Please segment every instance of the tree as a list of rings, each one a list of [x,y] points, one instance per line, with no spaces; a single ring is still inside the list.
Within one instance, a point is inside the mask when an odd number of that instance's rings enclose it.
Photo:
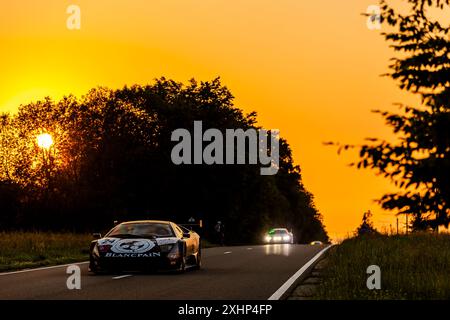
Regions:
[[[372,220],[372,214],[370,210],[363,214],[362,222],[360,226],[358,227],[356,231],[356,235],[359,236],[371,234],[378,234],[378,231],[374,228]]]
[[[219,219],[226,224],[226,238],[231,243],[237,243],[261,241],[261,233],[275,225],[292,227],[299,241],[306,242],[315,239],[328,240],[320,215],[314,204],[312,195],[303,187],[299,166],[294,166],[290,147],[285,139],[280,140],[280,161],[278,174],[274,176],[260,176],[259,165],[174,165],[171,160],[171,153],[174,143],[171,139],[172,132],[180,127],[192,130],[194,120],[202,121],[204,129],[215,128],[220,130],[256,128],[256,113],[245,114],[235,106],[231,92],[217,79],[206,82],[191,81],[186,85],[160,77],[152,85],[124,87],[118,90],[103,88],[92,89],[79,100],[70,95],[57,102],[47,99],[21,106],[18,113],[0,118],[0,164],[2,168],[0,179],[0,191],[6,194],[0,198],[1,206],[9,209],[3,228],[40,229],[90,231],[109,228],[111,221],[154,218],[187,222],[191,216],[204,221],[206,238]],[[40,151],[36,146],[36,134],[46,131],[54,137],[53,158],[50,174],[43,174]]]
[[[433,18],[432,10],[449,10],[449,0],[407,0],[411,10],[407,15],[400,14],[384,0],[380,3],[382,11],[381,21],[391,28],[392,32],[383,33],[386,40],[392,43],[391,47],[401,54],[392,60],[389,76],[398,82],[401,89],[414,93],[421,97],[421,104],[417,106],[408,106],[401,104],[402,113],[393,113],[377,110],[398,137],[397,142],[389,142],[375,138],[368,139],[368,143],[359,147],[360,160],[353,164],[360,168],[369,168],[390,179],[400,188],[399,192],[384,195],[379,201],[384,209],[395,210],[400,214],[409,214],[413,216],[413,228],[418,229],[436,228],[440,225],[448,226],[450,221],[450,129],[450,51],[449,28]],[[346,149],[353,146],[346,145],[339,147]]]

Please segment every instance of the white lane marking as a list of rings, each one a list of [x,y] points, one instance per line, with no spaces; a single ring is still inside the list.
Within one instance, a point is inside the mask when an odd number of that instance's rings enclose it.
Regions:
[[[334,245],[329,245],[318,253],[303,266],[292,276],[273,294],[267,299],[270,300],[279,300],[283,295],[295,282],[308,268],[324,254],[327,250],[333,246]]]
[[[247,248],[247,250],[252,250],[254,248],[249,248],[251,247]]]
[[[117,276],[116,277],[112,277],[112,279],[116,280],[128,277],[129,277],[133,276],[129,274],[125,275]]]
[[[67,264],[45,267],[29,269],[22,270],[9,272],[1,273],[0,272],[0,276],[15,274],[30,272],[44,270],[52,269],[57,268],[66,267],[72,265],[80,265],[89,263],[89,261],[86,261],[82,262],[76,262]]]
[[[224,252],[224,254],[231,254],[233,252],[229,251],[225,251],[227,252]]]

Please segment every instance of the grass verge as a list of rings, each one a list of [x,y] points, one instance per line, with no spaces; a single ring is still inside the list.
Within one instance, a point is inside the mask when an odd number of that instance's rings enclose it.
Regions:
[[[444,299],[450,299],[450,235],[420,234],[413,234],[406,236],[376,236],[356,238],[346,240],[340,245],[329,250],[327,269],[324,272],[324,281],[318,286],[315,298],[319,299]],[[381,270],[381,290],[368,290],[366,283],[369,276],[366,272],[369,265],[378,265]]]
[[[28,232],[0,232],[0,272],[8,271],[52,265],[62,264],[80,261],[87,260],[89,256],[89,245],[92,239],[92,235],[86,234],[60,233]]]

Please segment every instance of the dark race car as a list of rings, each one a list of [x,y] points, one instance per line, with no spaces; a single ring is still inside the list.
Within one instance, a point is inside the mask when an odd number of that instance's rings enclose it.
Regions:
[[[169,221],[144,220],[142,221],[133,221],[120,223],[112,229],[103,237],[97,233],[97,239],[92,242],[90,248],[90,262],[89,267],[90,271],[97,273],[105,271],[157,270],[166,269],[170,269],[182,272],[189,267],[199,269],[201,265],[201,247],[199,234]]]

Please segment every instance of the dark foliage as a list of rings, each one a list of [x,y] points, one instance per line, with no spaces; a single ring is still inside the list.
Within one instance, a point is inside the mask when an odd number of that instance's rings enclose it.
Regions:
[[[273,176],[260,176],[260,165],[174,165],[171,160],[171,151],[175,143],[170,140],[174,129],[185,128],[192,131],[194,120],[202,120],[204,129],[215,128],[222,130],[229,128],[256,128],[256,113],[245,115],[233,103],[233,95],[217,80],[198,83],[193,80],[186,85],[162,78],[151,85],[126,87],[115,91],[103,88],[94,89],[79,100],[70,95],[57,102],[48,99],[21,106],[17,114],[2,116],[0,124],[0,204],[1,208],[0,225],[2,229],[36,229],[85,231],[104,230],[111,226],[113,220],[122,220],[153,218],[168,219],[185,224],[191,216],[204,221],[204,233],[207,238],[217,220],[223,221],[226,227],[226,238],[229,243],[237,243],[259,241],[264,230],[274,226],[286,226],[293,229],[301,242],[317,239],[328,240],[320,216],[314,205],[312,195],[305,190],[301,182],[300,167],[294,166],[288,142],[280,138],[280,162],[278,174]],[[36,146],[36,136],[43,132],[51,133],[55,144],[45,153]]]
[[[355,233],[356,233],[356,236],[372,235],[376,235],[380,233],[376,229],[373,225],[372,218],[372,214],[370,210],[363,214],[363,216],[361,224],[357,229]]]
[[[393,143],[374,138],[367,139],[369,143],[360,147],[360,161],[353,164],[360,168],[369,168],[392,180],[401,191],[383,196],[380,201],[383,208],[396,211],[400,214],[408,214],[413,216],[413,230],[435,229],[440,225],[448,226],[450,222],[450,100],[450,26],[442,25],[449,22],[435,20],[436,11],[450,13],[449,0],[407,0],[410,10],[408,14],[400,14],[386,2],[381,0],[382,20],[387,28],[394,31],[383,34],[394,50],[400,53],[399,57],[392,59],[389,76],[398,82],[401,89],[420,95],[421,105],[413,107],[399,104],[403,111],[399,114],[375,110],[381,115],[397,136],[397,141]],[[339,148],[347,149],[354,146],[344,145]],[[435,14],[430,13],[434,8]]]

